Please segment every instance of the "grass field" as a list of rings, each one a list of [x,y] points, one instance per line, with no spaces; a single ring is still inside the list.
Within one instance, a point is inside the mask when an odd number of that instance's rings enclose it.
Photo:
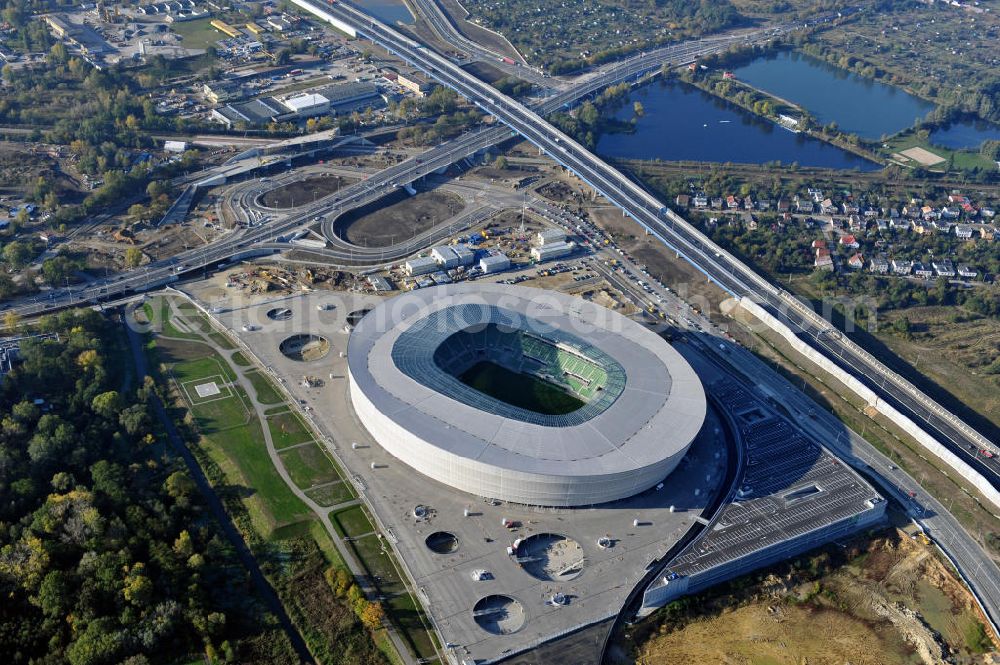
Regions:
[[[338,480],[340,480],[339,474],[324,452],[319,448],[318,444],[312,444],[296,447],[280,453],[281,460],[293,481],[299,488],[304,489]]]
[[[171,25],[170,30],[182,37],[182,46],[189,49],[204,49],[220,40],[225,38],[225,35],[210,25],[211,18],[206,18],[188,21],[176,22]]]
[[[274,448],[279,451],[285,448],[312,440],[314,436],[307,429],[298,415],[289,411],[285,411],[267,418],[272,437]]]
[[[355,506],[338,511],[332,514],[331,517],[336,530],[343,536],[355,537],[375,531],[374,527],[363,510],[361,506]]]
[[[436,655],[430,633],[425,629],[422,620],[422,612],[417,606],[413,598],[408,593],[391,597],[388,603],[390,613],[402,629],[404,635],[420,658],[432,658]]]
[[[348,484],[342,481],[328,484],[310,489],[305,491],[306,495],[321,506],[326,507],[332,506],[352,500],[354,496],[353,492]]]
[[[271,405],[283,402],[283,399],[274,387],[270,380],[258,371],[249,371],[244,374],[250,381],[260,403],[266,405]]]
[[[458,377],[465,384],[495,398],[512,405],[538,413],[550,415],[566,414],[576,410],[584,405],[583,401],[559,388],[534,376],[514,372],[489,361],[481,361],[471,367]]]
[[[290,490],[274,467],[265,447],[261,423],[247,410],[248,397],[242,389],[235,387],[229,397],[194,404],[189,407],[202,438],[203,449],[225,474],[230,489],[239,492],[256,527],[264,534],[272,534],[276,528],[311,518],[311,512]],[[231,379],[235,376],[232,368],[205,345],[160,339],[157,345],[160,361],[166,363],[178,384],[194,382],[221,375]]]
[[[974,168],[993,169],[995,165],[975,151],[952,150],[932,144],[926,139],[911,131],[902,133],[891,138],[885,143],[888,147],[883,149],[887,155],[897,154],[915,148],[920,148],[940,157],[944,161],[932,166],[924,166],[932,170],[945,170],[948,165],[948,159],[952,160],[955,169],[970,170]],[[909,160],[909,166],[921,166],[917,161]]]

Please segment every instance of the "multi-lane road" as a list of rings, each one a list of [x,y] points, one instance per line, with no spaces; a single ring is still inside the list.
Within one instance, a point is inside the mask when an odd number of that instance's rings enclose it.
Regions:
[[[438,170],[516,134],[525,137],[618,206],[670,248],[675,250],[726,291],[758,302],[834,362],[851,372],[890,403],[913,417],[991,481],[1000,486],[1000,463],[976,453],[984,448],[996,451],[992,443],[840,334],[831,334],[831,326],[790,294],[773,285],[710,240],[627,177],[544,120],[543,115],[606,86],[654,71],[664,63],[681,64],[698,56],[722,50],[734,42],[758,39],[789,29],[784,27],[736,36],[731,35],[652,51],[598,71],[579,83],[544,100],[534,109],[502,94],[451,62],[354,8],[341,3],[327,5],[314,0],[306,0],[355,28],[360,35],[373,40],[456,91],[499,120],[502,125],[485,127],[438,146],[422,156],[402,162],[314,204],[277,223],[234,233],[223,240],[132,272],[77,288],[56,290],[34,300],[15,305],[24,316],[86,301],[103,300],[170,280],[176,276],[255,251],[268,250],[276,240],[302,226],[333,217],[379,198],[396,186]],[[969,560],[952,553],[965,573],[985,554],[971,551]]]
[[[479,127],[431,149],[419,156],[405,160],[313,204],[296,210],[294,214],[275,222],[230,234],[211,244],[107,278],[95,280],[84,285],[55,289],[19,302],[11,302],[6,306],[23,316],[33,316],[64,307],[113,300],[129,293],[146,290],[215,264],[249,255],[253,252],[265,253],[289,248],[279,240],[306,226],[333,220],[343,213],[380,198],[396,187],[415,181],[516,135],[510,127],[499,123]],[[723,50],[733,43],[764,38],[764,30],[734,35],[718,36],[659,49],[614,65],[605,66],[573,86],[539,102],[539,112],[548,113],[571,104],[610,85],[635,78],[656,70],[665,63],[680,64]],[[375,262],[379,253],[383,256],[402,256],[399,251],[387,250],[372,253],[371,261]],[[184,182],[198,180],[199,176],[189,175]],[[356,248],[359,259],[364,248]],[[329,224],[324,224],[327,233],[331,233]],[[409,253],[423,249],[415,246]],[[409,250],[409,246],[395,249]]]
[[[1000,487],[1000,480],[994,460],[970,453],[986,448],[995,454],[996,446],[844,336],[831,333],[831,325],[789,293],[769,283],[750,268],[710,240],[634,182],[546,121],[537,113],[520,102],[502,94],[439,55],[410,40],[353,7],[338,3],[325,10],[442,83],[454,89],[543,150],[623,210],[663,242],[683,256],[731,294],[752,299],[760,304],[831,360],[860,379],[884,399],[911,416],[956,453],[963,457],[996,486]],[[960,566],[966,573],[971,566],[980,565],[985,554],[980,549],[971,560],[959,560]],[[990,607],[995,618],[997,607]]]

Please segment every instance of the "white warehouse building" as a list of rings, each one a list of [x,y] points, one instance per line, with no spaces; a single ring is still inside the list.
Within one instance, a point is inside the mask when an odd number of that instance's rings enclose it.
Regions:
[[[431,250],[431,255],[438,263],[440,267],[446,270],[471,264],[474,260],[474,252],[464,245],[456,245],[452,246],[442,246],[436,247]]]
[[[538,245],[543,246],[550,244],[556,244],[566,242],[566,233],[560,229],[552,228],[537,232],[536,238]]]
[[[480,258],[479,266],[484,274],[499,272],[509,269],[511,264],[509,259],[503,252]]]
[[[572,253],[575,248],[575,243],[563,241],[562,242],[550,243],[535,247],[530,250],[531,256],[538,262],[542,262],[565,256]]]
[[[405,261],[404,268],[408,276],[414,276],[426,274],[439,270],[438,262],[432,257],[418,257]]]

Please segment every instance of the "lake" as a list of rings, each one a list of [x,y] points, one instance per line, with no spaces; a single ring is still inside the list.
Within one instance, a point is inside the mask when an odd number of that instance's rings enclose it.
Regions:
[[[916,119],[925,117],[935,106],[898,88],[871,80],[804,54],[788,51],[784,51],[759,58],[733,71],[737,78],[755,87],[801,106],[822,124],[836,123],[840,129],[874,141],[882,136],[894,134],[913,125]]]
[[[659,81],[632,91],[625,105],[614,116],[627,122],[633,115],[633,102],[641,101],[645,114],[637,120],[635,132],[630,134],[603,134],[598,141],[595,151],[606,157],[662,160],[749,163],[759,164],[776,161],[786,164],[796,162],[804,166],[842,169],[879,170],[879,165],[816,139],[789,131],[769,121],[763,120],[730,103],[708,94],[686,83]]]
[[[936,145],[951,149],[961,149],[978,150],[983,141],[990,139],[995,140],[1000,140],[1000,125],[991,123],[976,119],[978,120],[967,120],[955,123],[945,128],[932,132],[930,136],[930,142]]]
[[[354,0],[354,4],[367,13],[386,24],[392,26],[399,22],[406,24],[413,24],[415,19],[402,0]]]

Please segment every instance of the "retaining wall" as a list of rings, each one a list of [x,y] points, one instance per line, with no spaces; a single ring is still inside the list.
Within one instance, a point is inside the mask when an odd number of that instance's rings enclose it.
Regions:
[[[797,351],[841,382],[863,399],[873,408],[891,420],[930,452],[943,461],[956,473],[973,486],[996,508],[1000,510],[1000,492],[968,464],[947,448],[910,418],[879,397],[876,393],[814,348],[803,341],[786,326],[755,302],[743,296],[740,300],[740,306],[770,328],[779,334]]]

